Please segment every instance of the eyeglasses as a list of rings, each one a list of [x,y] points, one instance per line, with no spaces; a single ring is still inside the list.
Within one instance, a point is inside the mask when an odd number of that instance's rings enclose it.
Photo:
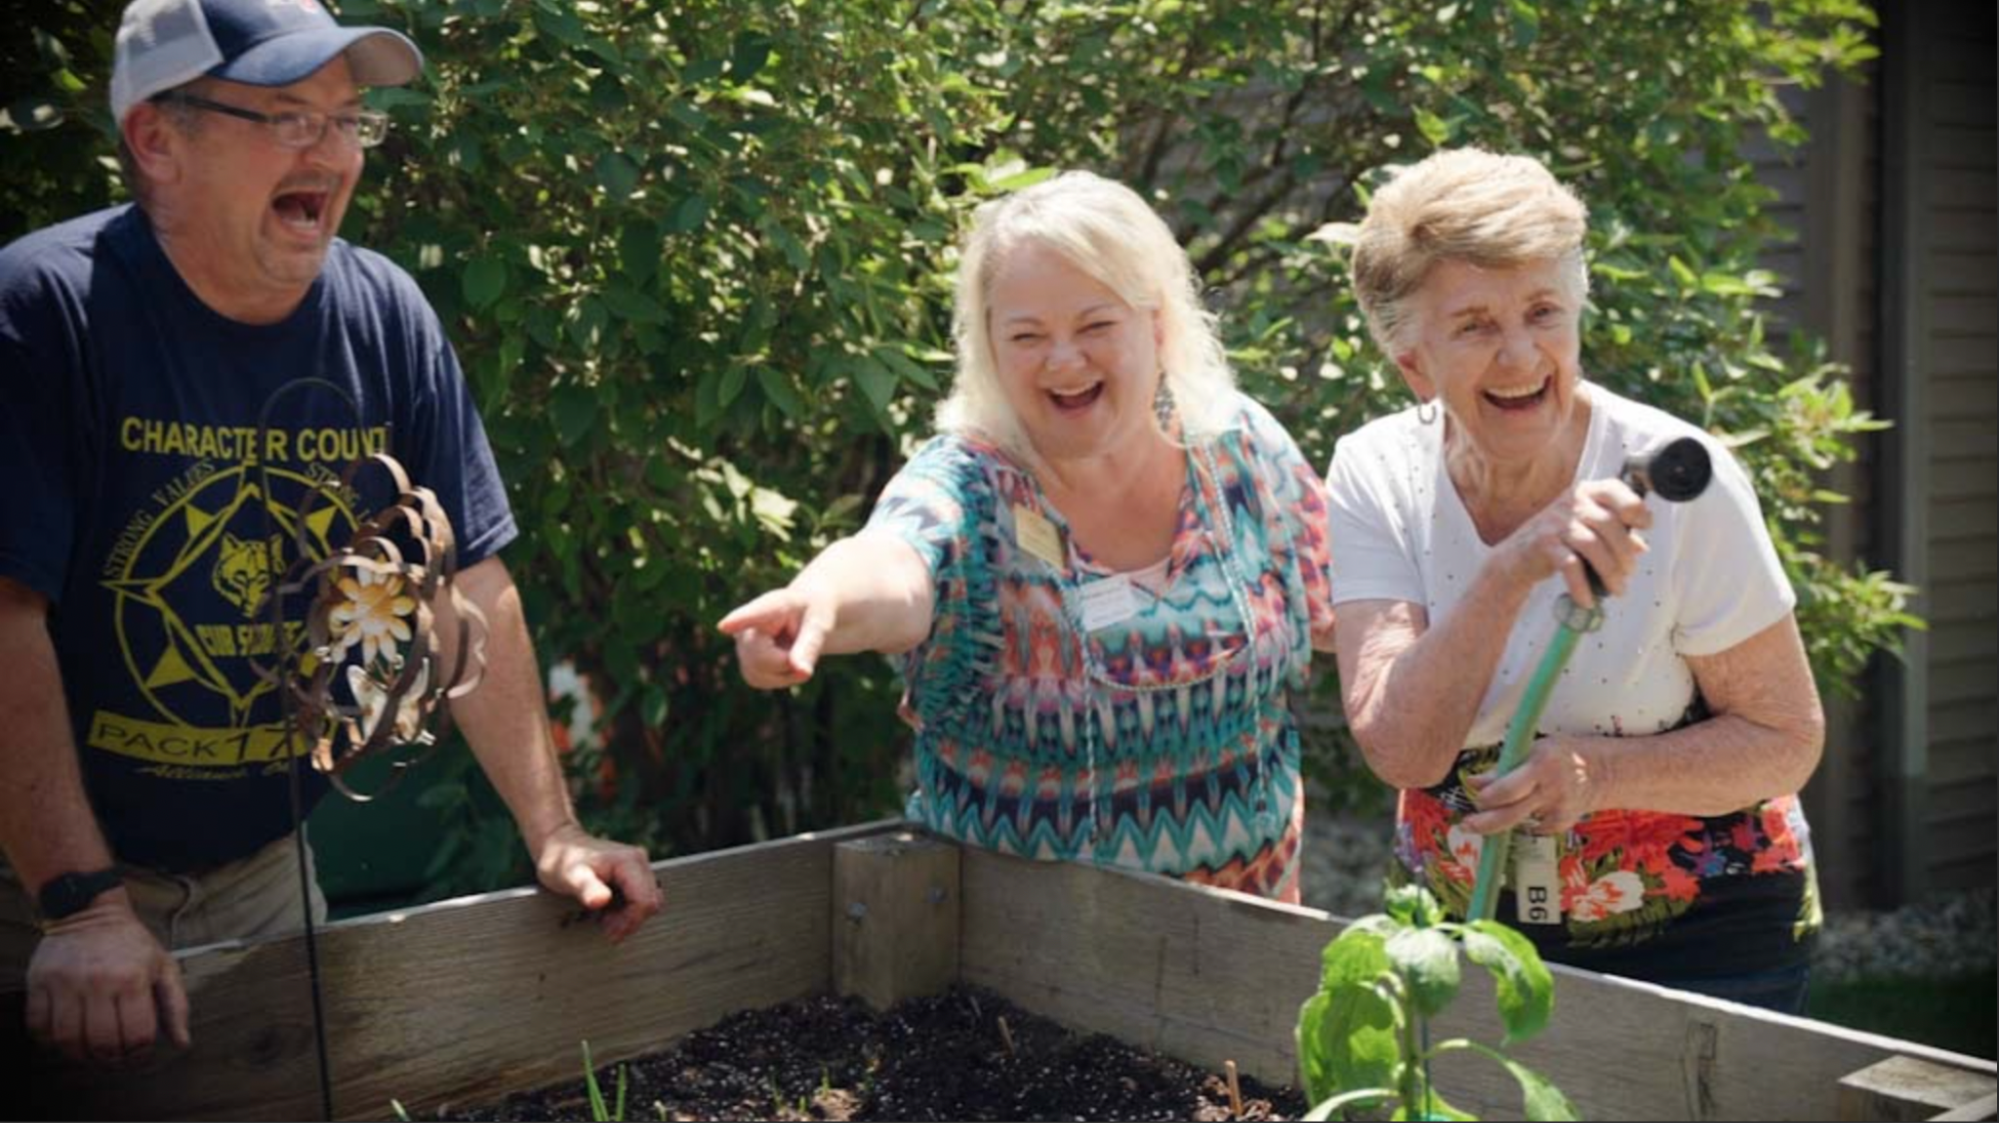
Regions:
[[[169,92],[158,96],[154,101],[182,105],[260,123],[269,127],[276,142],[286,149],[305,149],[318,145],[330,125],[337,129],[342,140],[361,148],[375,147],[385,139],[390,126],[387,114],[373,110],[363,110],[349,114],[328,114],[306,111],[291,111],[269,114],[221,103],[183,92]]]

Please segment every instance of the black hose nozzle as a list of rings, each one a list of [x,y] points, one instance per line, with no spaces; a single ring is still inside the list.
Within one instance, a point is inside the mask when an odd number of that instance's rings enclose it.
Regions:
[[[1675,439],[1647,453],[1635,454],[1626,460],[1620,478],[1642,497],[1650,491],[1671,502],[1687,502],[1701,495],[1712,478],[1712,462],[1705,444],[1691,436]]]
[[[1691,436],[1674,439],[1648,452],[1631,455],[1625,462],[1620,478],[1642,498],[1651,492],[1670,502],[1687,502],[1701,495],[1712,479],[1712,461],[1704,443]],[[1607,596],[1607,588],[1593,567],[1585,561],[1585,569],[1592,590],[1598,598]]]

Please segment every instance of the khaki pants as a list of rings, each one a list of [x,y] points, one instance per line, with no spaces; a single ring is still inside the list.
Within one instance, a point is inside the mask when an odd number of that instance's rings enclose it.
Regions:
[[[120,871],[139,918],[168,949],[182,949],[224,941],[282,934],[302,930],[297,859],[293,836],[286,836],[241,860],[195,874],[171,874],[120,863]],[[19,990],[40,935],[31,897],[10,867],[0,861],[0,990]],[[325,921],[327,910],[314,873],[311,882],[311,907],[315,925]],[[307,846],[308,873],[312,873],[312,854]]]

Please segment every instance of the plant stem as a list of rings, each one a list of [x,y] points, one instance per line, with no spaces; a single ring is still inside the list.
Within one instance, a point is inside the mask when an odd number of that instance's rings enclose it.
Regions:
[[[1430,1034],[1426,1017],[1420,1020],[1422,1053],[1421,1058],[1424,1101],[1421,1116],[1428,1121],[1436,1119],[1433,1075],[1431,1067],[1432,1062],[1430,1044]]]
[[[1402,1023],[1402,1061],[1398,1082],[1401,1099],[1405,1112],[1417,1113],[1428,1100],[1427,1060],[1419,1050],[1419,1029],[1427,1022],[1421,1015],[1414,1012],[1411,1005],[1403,1003],[1405,1017]],[[1399,989],[1407,993],[1406,986]]]

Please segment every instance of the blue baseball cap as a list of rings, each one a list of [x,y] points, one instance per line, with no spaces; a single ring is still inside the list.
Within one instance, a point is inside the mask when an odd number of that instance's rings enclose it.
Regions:
[[[285,86],[305,79],[340,55],[345,55],[357,86],[396,86],[408,83],[422,71],[422,55],[409,39],[388,27],[342,26],[315,0],[134,0],[125,9],[117,36],[111,98],[114,119],[121,123],[132,106],[204,75],[255,86]]]

